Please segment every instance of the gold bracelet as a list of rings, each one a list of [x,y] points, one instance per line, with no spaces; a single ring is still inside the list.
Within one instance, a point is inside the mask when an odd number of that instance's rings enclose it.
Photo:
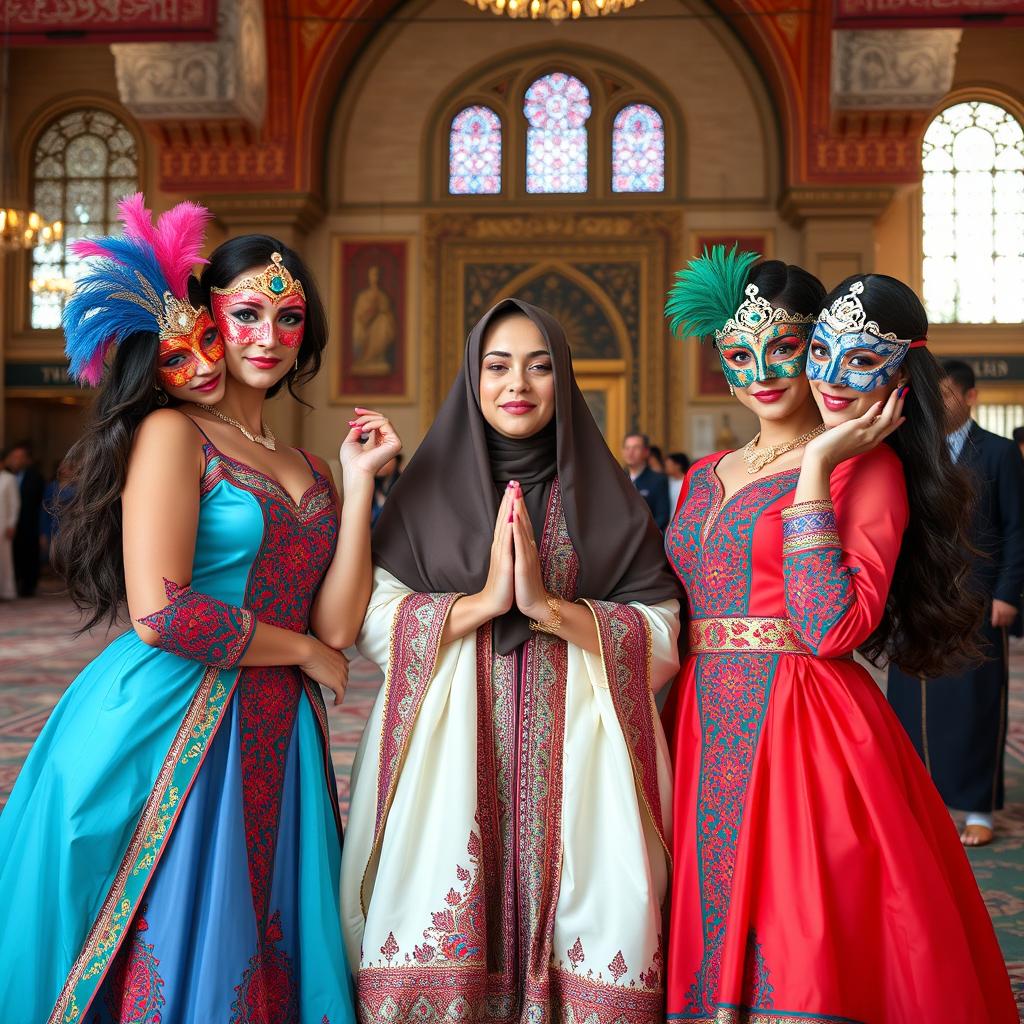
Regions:
[[[562,619],[560,613],[560,598],[549,595],[544,597],[550,613],[550,617],[547,621],[543,622],[531,620],[530,625],[531,630],[550,634],[557,635],[562,623]]]

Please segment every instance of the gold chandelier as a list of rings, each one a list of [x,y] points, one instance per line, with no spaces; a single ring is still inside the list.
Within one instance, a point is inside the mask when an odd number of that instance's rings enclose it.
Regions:
[[[499,16],[503,15],[513,18],[531,18],[537,20],[544,18],[557,23],[569,18],[576,20],[583,16],[590,17],[603,17],[632,7],[643,0],[465,0],[465,2],[483,11],[488,11]]]
[[[63,225],[61,221],[48,222],[35,210],[11,208],[0,204],[0,251],[24,249],[60,241],[63,236]],[[2,61],[0,65],[0,86],[2,90],[0,101],[0,202],[10,201],[12,193],[11,183],[13,176],[11,172],[12,159],[8,125],[9,81],[9,66],[10,54],[9,39],[5,31],[2,42]]]
[[[63,236],[63,225],[61,221],[47,222],[37,212],[0,207],[0,248],[7,250],[32,248],[38,245],[50,244],[61,240]]]

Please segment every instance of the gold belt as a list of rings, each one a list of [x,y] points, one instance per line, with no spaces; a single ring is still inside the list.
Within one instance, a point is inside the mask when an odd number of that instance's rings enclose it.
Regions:
[[[689,623],[689,653],[696,654],[745,652],[750,653],[785,653],[810,654],[809,650],[800,640],[791,622],[784,618],[758,617],[696,618]]]

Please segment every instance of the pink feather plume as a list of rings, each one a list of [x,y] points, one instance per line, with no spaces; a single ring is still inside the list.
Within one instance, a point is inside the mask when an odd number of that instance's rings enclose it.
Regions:
[[[105,367],[105,358],[108,350],[113,342],[108,339],[95,352],[79,375],[80,379],[92,387],[98,386],[102,378]]]
[[[143,193],[137,193],[121,200],[119,204],[120,217],[125,226],[126,235],[143,240],[151,246],[173,294],[179,298],[187,298],[187,285],[195,264],[208,262],[200,257],[207,224],[211,218],[210,212],[197,203],[186,201],[178,204],[160,216],[154,226],[151,211],[146,208]]]
[[[102,243],[104,239],[88,238],[83,238],[71,242],[69,248],[76,256],[82,259],[93,257],[97,257],[109,259],[112,258],[109,252]]]

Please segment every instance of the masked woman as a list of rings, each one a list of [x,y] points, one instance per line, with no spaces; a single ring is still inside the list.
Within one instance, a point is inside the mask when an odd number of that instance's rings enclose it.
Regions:
[[[347,677],[342,655],[306,633],[310,605],[320,583],[345,557],[332,558],[338,523],[332,487],[315,469],[300,501],[279,481],[214,448],[182,411],[162,408],[148,416],[131,436],[120,420],[86,438],[72,460],[77,470],[106,453],[107,491],[81,486],[82,512],[63,521],[56,545],[71,593],[99,621],[125,597],[134,628],[116,640],[72,683],[31,754],[0,824],[0,890],[23,923],[0,952],[0,1000],[13,1019],[64,1021],[350,1021],[353,1013],[338,921],[330,906],[340,860],[340,832],[318,681],[340,693]],[[110,382],[140,380],[152,365],[154,337],[194,317],[140,255],[109,238],[92,244],[104,262],[69,306],[64,322],[75,369],[82,349],[117,344]],[[267,251],[247,268],[254,279],[268,270],[295,296],[304,277],[311,329],[289,350],[273,330],[262,351],[293,381],[316,365],[326,337],[314,284],[296,257],[284,248],[276,262]],[[364,609],[340,603],[332,611],[354,634]],[[362,509],[355,500],[344,518],[359,517],[368,543],[370,470]],[[373,455],[360,450],[358,429],[347,437],[346,463]],[[107,536],[106,548],[90,548],[89,529]],[[198,420],[202,406],[184,406]]]
[[[954,476],[929,464],[917,446],[907,471],[941,481],[948,491],[929,490],[943,510],[922,513],[896,451],[881,440],[905,430],[899,362],[919,335],[887,337],[847,298],[829,308],[839,334],[867,331],[888,344],[886,359],[851,361],[852,378],[885,386],[862,418],[809,437],[797,417],[773,424],[761,413],[761,435],[739,453],[718,453],[693,465],[666,541],[691,604],[690,651],[667,713],[675,764],[676,843],[668,991],[670,1021],[895,1024],[919,1020],[1007,1022],[1018,1019],[994,933],[951,821],[909,741],[871,677],[850,657],[857,646],[916,666],[965,653],[974,600],[952,585],[961,562],[938,566],[922,557],[919,531],[942,523],[955,535],[964,496]],[[808,381],[774,369],[779,331],[798,339],[802,363],[819,297],[795,286],[804,273],[719,249],[682,271],[667,308],[675,329],[691,334],[714,333],[724,368],[742,403],[777,410],[789,399],[762,393],[798,387],[803,409],[810,404]],[[933,430],[938,444],[940,419],[925,418],[918,438]],[[758,367],[748,375],[738,374],[737,354],[743,363]],[[938,391],[917,398],[934,406]],[[741,484],[744,462],[752,480]]]
[[[362,652],[386,670],[386,684],[372,712],[357,759],[342,881],[342,914],[362,1021],[436,1017],[471,1021],[663,1019],[661,912],[667,881],[669,767],[651,696],[676,666],[677,590],[647,508],[616,464],[576,385],[564,332],[548,313],[511,298],[492,308],[469,335],[463,367],[437,419],[393,490],[374,532],[375,588],[359,642]]]

